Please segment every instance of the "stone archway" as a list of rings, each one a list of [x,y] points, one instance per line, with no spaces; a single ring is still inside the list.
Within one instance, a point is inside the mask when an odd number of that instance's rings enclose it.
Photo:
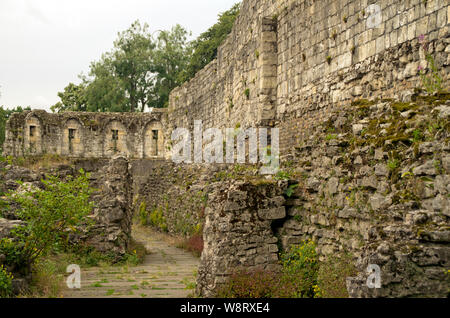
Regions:
[[[111,120],[105,127],[103,135],[104,139],[103,142],[103,153],[105,157],[111,157],[115,155],[121,155],[128,156],[129,152],[127,144],[127,130],[125,126],[120,122],[116,120]]]
[[[40,119],[33,115],[26,118],[25,122],[24,133],[24,154],[37,155],[42,153],[42,127]]]
[[[82,157],[84,153],[83,136],[83,127],[79,120],[75,119],[68,119],[65,124],[62,135],[61,147],[63,155],[67,155],[73,157]]]
[[[144,130],[143,157],[147,158],[164,157],[164,139],[163,135],[162,126],[160,122],[156,121],[153,121],[146,125]]]

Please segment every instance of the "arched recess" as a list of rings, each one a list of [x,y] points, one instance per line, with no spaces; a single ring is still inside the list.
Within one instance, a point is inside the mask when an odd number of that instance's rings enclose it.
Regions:
[[[42,153],[43,146],[42,143],[42,127],[40,119],[34,115],[31,115],[26,118],[25,122],[24,133],[24,155],[37,155]]]
[[[103,134],[104,139],[104,145],[103,149],[105,157],[111,157],[117,154],[128,156],[129,152],[128,153],[127,140],[127,130],[125,126],[120,122],[116,120],[112,120],[105,127]]]
[[[84,148],[83,141],[84,143],[83,132],[83,127],[79,120],[71,118],[67,120],[63,128],[62,141],[61,150],[62,148],[62,154],[73,157],[82,157],[84,153]]]
[[[157,121],[153,121],[146,125],[144,132],[144,148],[143,150],[144,158],[148,158],[163,157],[164,155],[164,138],[161,123]]]

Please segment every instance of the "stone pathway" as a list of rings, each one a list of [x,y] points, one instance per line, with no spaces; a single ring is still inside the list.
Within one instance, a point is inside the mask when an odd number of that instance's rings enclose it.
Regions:
[[[143,297],[156,298],[169,298],[186,297],[193,293],[195,277],[199,263],[199,259],[184,250],[171,246],[167,241],[167,237],[148,228],[136,225],[133,229],[133,238],[138,242],[142,243],[150,253],[141,265],[134,267],[129,266],[99,267],[82,269],[81,284],[81,290],[67,290],[63,296],[67,298],[139,298]]]

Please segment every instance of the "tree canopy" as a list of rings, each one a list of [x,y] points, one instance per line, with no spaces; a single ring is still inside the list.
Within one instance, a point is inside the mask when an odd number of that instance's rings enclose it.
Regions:
[[[219,15],[218,22],[194,41],[188,42],[189,32],[178,24],[169,30],[157,31],[150,33],[148,25],[136,21],[126,30],[119,33],[112,50],[103,54],[100,60],[91,63],[88,75],[80,75],[81,83],[77,85],[70,82],[58,96],[61,100],[50,108],[55,112],[68,111],[114,112],[144,112],[147,107],[160,108],[168,106],[169,95],[172,90],[191,78],[217,56],[217,48],[231,31],[234,22],[239,12],[239,3],[229,10]],[[154,39],[154,33],[159,32],[158,36]]]
[[[215,24],[205,32],[200,35],[197,39],[193,41],[193,51],[184,79],[186,81],[194,77],[197,72],[203,68],[214,59],[216,58],[218,48],[223,42],[231,31],[234,23],[240,11],[240,3],[236,3],[231,9],[220,14],[219,17],[218,22]]]

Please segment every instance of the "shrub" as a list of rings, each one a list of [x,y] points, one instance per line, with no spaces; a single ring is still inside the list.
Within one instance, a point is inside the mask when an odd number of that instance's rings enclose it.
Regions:
[[[9,297],[12,295],[12,281],[13,277],[11,273],[10,273],[5,269],[3,265],[0,265],[0,298],[4,298]]]
[[[348,298],[348,294],[346,286],[346,278],[356,274],[356,269],[353,263],[353,256],[347,253],[344,253],[339,256],[330,256],[322,263],[318,272],[318,288],[320,291],[320,296],[326,298]]]
[[[289,251],[281,255],[281,260],[283,268],[283,272],[287,279],[293,283],[295,287],[295,291],[296,295],[291,295],[295,297],[314,297],[314,286],[317,285],[317,276],[319,268],[318,256],[316,250],[316,246],[314,242],[309,240],[297,245],[292,246]]]
[[[148,212],[146,208],[146,203],[144,202],[142,202],[139,207],[138,214],[139,221],[141,225],[147,225],[148,219]]]
[[[131,239],[128,249],[128,251],[124,256],[122,262],[136,266],[137,265],[142,264],[147,254],[147,251],[144,245],[138,242],[133,239]]]
[[[233,273],[225,284],[218,290],[217,295],[221,297],[252,298],[290,298],[313,297],[320,296],[320,291],[317,285],[317,278],[319,266],[315,243],[309,240],[299,245],[294,246],[287,252],[281,255],[281,260],[282,268],[280,272],[260,269],[246,270],[240,269]]]
[[[89,201],[93,190],[89,186],[89,175],[80,170],[80,176],[76,178],[69,176],[65,182],[53,176],[48,176],[46,180],[42,180],[45,189],[31,189],[21,192],[12,192],[8,194],[9,201],[17,203],[20,207],[15,213],[21,220],[25,221],[25,225],[14,228],[11,232],[13,240],[5,239],[0,242],[0,252],[7,255],[7,263],[17,267],[27,265],[27,271],[38,257],[47,253],[56,247],[64,245],[70,232],[77,232],[76,228],[84,223],[84,218],[92,211],[93,203]]]
[[[36,263],[33,269],[32,281],[30,288],[30,297],[37,297],[54,298],[61,297],[64,289],[64,275],[66,267],[66,264],[57,261],[49,258],[44,259],[39,259]]]
[[[156,227],[163,231],[167,231],[168,228],[167,227],[166,220],[163,214],[163,210],[161,207],[157,207],[159,208],[156,208],[151,212],[149,216],[150,218],[150,223],[151,225]]]

